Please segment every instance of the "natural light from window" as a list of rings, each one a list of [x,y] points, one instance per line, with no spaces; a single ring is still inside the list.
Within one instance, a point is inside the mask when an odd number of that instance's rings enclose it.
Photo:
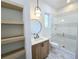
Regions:
[[[48,28],[49,22],[49,16],[50,15],[46,14],[44,16],[45,28]]]

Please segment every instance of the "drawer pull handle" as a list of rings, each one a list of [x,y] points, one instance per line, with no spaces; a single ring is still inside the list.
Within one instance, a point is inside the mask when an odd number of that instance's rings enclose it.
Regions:
[[[43,46],[41,47],[44,47],[44,43],[40,44]]]

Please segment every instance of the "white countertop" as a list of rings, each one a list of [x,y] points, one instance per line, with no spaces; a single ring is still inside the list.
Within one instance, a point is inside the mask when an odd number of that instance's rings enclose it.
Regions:
[[[32,39],[32,45],[33,45],[44,42],[45,41],[50,40],[47,38],[40,38],[36,39]]]

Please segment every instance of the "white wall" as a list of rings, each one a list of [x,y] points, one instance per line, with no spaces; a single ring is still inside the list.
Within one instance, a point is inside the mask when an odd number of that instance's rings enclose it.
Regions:
[[[31,37],[31,27],[30,14],[30,1],[28,0],[24,0],[24,4],[23,15],[23,19],[24,27],[24,31],[25,43],[25,48],[26,52],[25,50],[26,54],[24,55],[26,55],[26,59],[32,59],[32,50]]]

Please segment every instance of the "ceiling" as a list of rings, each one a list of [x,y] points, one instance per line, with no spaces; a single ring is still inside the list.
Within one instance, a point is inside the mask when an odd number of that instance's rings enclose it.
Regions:
[[[78,1],[79,0],[42,0],[52,6],[54,9],[58,10],[70,4]],[[68,3],[67,4],[67,2],[68,2]]]

